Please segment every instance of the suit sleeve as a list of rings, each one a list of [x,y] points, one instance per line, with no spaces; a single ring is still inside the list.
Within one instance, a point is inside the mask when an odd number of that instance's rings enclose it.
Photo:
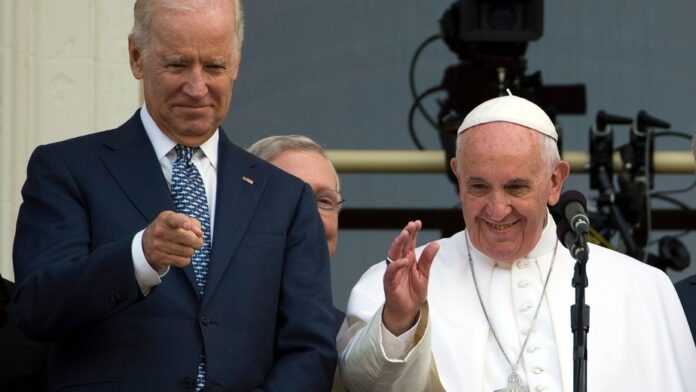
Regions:
[[[22,189],[23,202],[19,210],[13,253],[13,260],[17,283],[17,288],[14,300],[15,315],[22,330],[29,336],[37,339],[52,340],[74,332],[81,328],[101,321],[141,298],[134,274],[131,252],[132,235],[117,241],[96,246],[91,241],[90,210],[79,183],[54,146],[38,147],[31,156],[28,167],[27,179]]]
[[[310,188],[305,185],[292,223],[289,230],[283,272],[276,339],[276,360],[263,387],[264,391],[328,391],[331,387],[336,364],[335,333],[336,329],[330,279],[330,265],[327,247],[322,225]]]

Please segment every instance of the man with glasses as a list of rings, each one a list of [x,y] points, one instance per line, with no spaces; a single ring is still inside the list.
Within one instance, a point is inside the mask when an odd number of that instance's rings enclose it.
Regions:
[[[322,147],[313,140],[305,136],[297,135],[280,135],[265,138],[258,141],[249,147],[249,152],[269,162],[304,181],[312,188],[323,225],[330,256],[335,255],[338,235],[338,215],[344,201],[340,193],[340,180],[333,165],[326,155]]]

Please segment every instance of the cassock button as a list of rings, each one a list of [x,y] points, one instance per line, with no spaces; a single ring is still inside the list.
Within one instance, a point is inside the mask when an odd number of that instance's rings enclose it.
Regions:
[[[532,353],[536,352],[539,348],[538,346],[531,346],[526,349],[526,350],[528,353]]]
[[[536,367],[532,370],[535,375],[538,375],[544,372],[544,369],[539,367]]]
[[[209,320],[206,316],[202,316],[200,319],[200,322],[202,326],[207,327],[209,324]]]

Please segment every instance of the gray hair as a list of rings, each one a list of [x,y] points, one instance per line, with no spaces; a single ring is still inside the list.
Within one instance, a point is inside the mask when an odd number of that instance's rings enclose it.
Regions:
[[[557,142],[552,138],[547,135],[543,134],[532,129],[530,129],[537,137],[541,152],[541,158],[548,168],[551,173],[554,170],[557,164],[561,160],[558,148]],[[460,150],[463,146],[464,135],[468,133],[465,131],[458,135],[456,142],[456,155],[458,156]]]
[[[248,149],[249,152],[262,159],[270,162],[281,154],[288,151],[305,151],[317,153],[328,160],[335,172],[335,168],[323,148],[316,142],[307,136],[299,135],[278,135],[267,137],[259,140],[251,145]],[[337,187],[336,191],[340,192],[340,180],[336,172],[336,179]]]
[[[130,36],[133,40],[138,48],[143,49],[148,46],[150,38],[150,31],[152,19],[152,6],[155,0],[136,0],[134,7],[134,24]],[[158,0],[162,6],[169,9],[178,10],[193,11],[210,5],[212,0],[188,0],[185,5],[181,0]],[[244,38],[244,16],[242,0],[232,0],[235,4],[235,8],[236,26],[237,50],[241,51]]]

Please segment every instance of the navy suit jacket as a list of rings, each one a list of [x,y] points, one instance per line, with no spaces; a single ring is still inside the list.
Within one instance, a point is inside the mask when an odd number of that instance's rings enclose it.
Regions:
[[[679,282],[675,286],[684,309],[694,340],[696,341],[696,275],[693,275]]]
[[[119,128],[36,148],[30,159],[14,244],[14,264],[17,286],[14,302],[18,323],[28,336],[54,342],[48,365],[49,390],[90,391],[193,391],[197,366],[204,350],[207,360],[207,385],[211,391],[329,391],[335,365],[335,322],[331,297],[329,262],[322,226],[309,186],[235,146],[220,133],[215,229],[205,297],[200,299],[195,288],[192,267],[171,270],[146,298],[142,295],[135,279],[131,250],[133,236],[148,225],[163,210],[174,210],[172,198],[138,112]]]

